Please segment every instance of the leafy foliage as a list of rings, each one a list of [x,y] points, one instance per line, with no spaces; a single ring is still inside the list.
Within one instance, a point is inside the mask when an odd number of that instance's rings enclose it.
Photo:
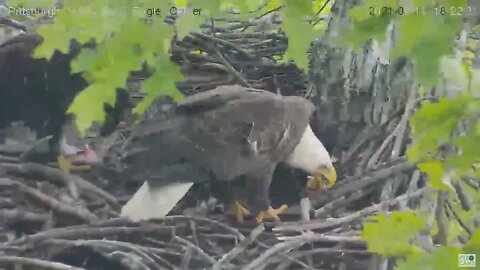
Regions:
[[[450,0],[440,1],[435,5],[432,1],[416,0],[411,1],[413,8],[404,7],[403,2],[398,0],[379,1],[371,0],[367,0],[364,5],[352,8],[349,13],[353,21],[352,29],[345,35],[347,43],[352,45],[356,48],[362,47],[365,41],[369,39],[375,39],[381,43],[385,38],[386,30],[386,26],[391,23],[395,23],[399,33],[398,39],[392,52],[392,57],[395,58],[402,55],[406,55],[416,62],[417,66],[417,77],[423,85],[431,87],[436,84],[438,76],[439,66],[439,61],[442,56],[451,53],[451,44],[454,36],[458,33],[462,26],[461,18],[458,16],[441,15],[441,7],[445,8],[449,12],[450,7],[463,7],[467,4],[465,0],[458,1]]]
[[[236,16],[243,18],[257,14],[267,13],[282,8],[283,28],[290,39],[296,41],[290,43],[286,55],[286,59],[291,59],[304,69],[308,69],[308,59],[307,52],[314,37],[313,27],[309,22],[326,0],[317,0],[313,2],[309,0],[294,1],[240,0],[200,0],[196,1],[178,0],[173,1],[133,0],[121,0],[117,1],[97,0],[88,1],[66,0],[63,4],[65,8],[59,9],[55,17],[55,23],[42,26],[36,30],[45,40],[35,51],[34,57],[50,59],[56,49],[66,54],[69,50],[71,40],[75,39],[82,44],[94,41],[97,46],[93,49],[85,49],[71,62],[73,72],[82,72],[84,77],[92,84],[76,97],[67,112],[76,115],[76,123],[82,133],[94,122],[102,123],[105,117],[102,104],[114,104],[116,89],[125,88],[127,78],[131,71],[139,70],[144,62],[154,72],[151,78],[143,83],[142,91],[148,95],[133,111],[140,116],[145,109],[158,95],[169,95],[179,100],[182,96],[175,86],[175,82],[183,78],[177,66],[169,61],[170,45],[174,37],[182,39],[192,32],[198,31],[202,23],[209,22],[210,18],[221,16],[226,17]],[[39,7],[52,6],[55,1],[14,0],[9,2],[13,6]],[[179,12],[174,25],[166,24],[164,20],[171,6],[176,6],[177,10],[190,8],[189,12]],[[193,15],[191,10],[196,8],[201,9],[199,14]],[[236,10],[231,13],[221,12],[226,10]],[[160,16],[152,8],[159,9]]]
[[[312,41],[314,36],[313,29],[305,19],[304,15],[312,12],[312,5],[310,1],[289,1],[287,0],[283,9],[282,15],[282,19],[284,23],[283,28],[287,36],[290,41],[307,40],[303,42],[290,42],[286,54],[286,59],[295,59],[296,64],[302,69],[307,70],[308,68],[308,57],[307,52],[310,46],[310,42]]]
[[[416,249],[409,243],[415,238],[419,231],[425,229],[426,225],[423,220],[412,211],[407,211],[405,212],[393,212],[391,216],[383,215],[376,215],[372,217],[366,222],[364,224],[364,229],[362,233],[362,239],[368,240],[368,251],[387,256],[412,253]]]
[[[386,27],[389,23],[394,23],[399,33],[390,54],[394,58],[405,55],[415,62],[417,77],[423,89],[428,89],[436,85],[441,79],[449,85],[456,86],[459,90],[444,97],[440,96],[436,102],[423,102],[410,120],[413,143],[407,153],[410,160],[418,164],[418,169],[429,176],[428,187],[433,190],[448,191],[455,195],[453,185],[460,184],[462,177],[479,178],[478,164],[480,160],[479,115],[480,111],[478,91],[480,89],[474,75],[479,71],[473,67],[471,59],[479,56],[467,54],[460,48],[453,46],[456,35],[462,30],[463,24],[460,16],[450,15],[450,7],[464,7],[467,3],[463,1],[446,0],[433,2],[424,0],[412,1],[413,5],[402,14],[391,12],[381,12],[381,7],[399,8],[402,3],[396,0],[382,1],[366,0],[364,5],[353,8],[349,13],[353,21],[353,29],[347,32],[346,42],[359,49],[369,38],[381,42],[385,39]],[[465,211],[456,200],[450,199],[448,203],[459,219],[463,222],[462,227],[454,218],[446,224],[448,237],[446,245],[436,248],[431,252],[415,247],[415,241],[410,241],[428,227],[425,220],[414,217],[410,211],[401,213],[393,212],[391,216],[383,215],[374,216],[376,223],[366,222],[362,236],[368,243],[370,251],[386,256],[401,256],[397,269],[419,269],[444,270],[457,269],[457,257],[459,253],[479,253],[480,239],[477,229],[467,244],[463,245],[458,241],[458,236],[466,236],[465,226],[473,229],[475,217],[472,213],[480,209],[478,203],[480,197],[477,191],[467,186],[465,190],[475,203],[474,209]],[[436,233],[440,225],[435,223],[429,231],[430,235]],[[478,45],[471,42],[469,46]]]

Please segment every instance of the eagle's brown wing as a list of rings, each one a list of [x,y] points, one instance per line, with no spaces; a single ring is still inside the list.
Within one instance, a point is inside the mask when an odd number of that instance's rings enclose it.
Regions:
[[[313,107],[311,103],[304,99],[297,97],[284,97],[260,90],[243,88],[238,86],[226,86],[189,97],[178,105],[175,116],[162,122],[152,122],[139,126],[134,134],[134,138],[131,145],[132,159],[142,163],[142,169],[147,168],[149,177],[158,173],[169,174],[165,168],[169,167],[179,175],[189,178],[189,173],[193,179],[182,179],[186,181],[196,181],[200,174],[212,174],[217,179],[227,181],[243,175],[267,168],[274,167],[279,162],[283,161],[298,143],[308,123]],[[188,172],[178,173],[183,164]]]

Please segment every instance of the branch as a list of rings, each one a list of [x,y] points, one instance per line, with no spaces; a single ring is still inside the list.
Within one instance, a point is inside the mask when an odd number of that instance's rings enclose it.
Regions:
[[[0,164],[0,169],[4,169],[8,173],[17,174],[34,177],[38,177],[67,187],[73,183],[81,189],[88,192],[98,195],[110,204],[116,209],[120,209],[120,205],[114,196],[90,183],[77,175],[65,174],[61,170],[49,167],[41,164],[33,163],[23,163],[21,164]]]
[[[27,211],[16,209],[0,209],[0,220],[2,220],[0,224],[22,222],[40,223],[44,223],[47,222],[50,217],[50,215],[42,213],[38,213]]]
[[[215,259],[208,254],[206,252],[196,245],[187,240],[184,239],[178,236],[175,236],[174,239],[179,242],[185,245],[191,249],[196,251],[198,254],[208,262],[211,264],[215,264]]]
[[[268,249],[259,256],[249,264],[242,268],[242,270],[248,270],[261,269],[265,267],[267,265],[274,259],[276,254],[284,251],[289,250],[300,247],[304,244],[303,241],[288,241],[290,242],[285,242],[279,243],[275,245]]]
[[[252,244],[264,230],[264,226],[260,225],[251,232],[249,236],[242,241],[229,252],[222,256],[222,258],[215,263],[212,267],[212,270],[216,270],[225,269],[224,267],[227,267],[229,263],[248,248],[248,246]]]
[[[55,211],[59,213],[65,214],[76,217],[85,222],[91,223],[98,220],[98,217],[89,211],[85,208],[81,208],[72,206],[58,200],[34,188],[28,186],[18,181],[8,179],[12,185],[16,186],[23,192],[42,204]]]
[[[472,209],[472,204],[466,193],[464,188],[461,182],[457,182],[453,184],[455,190],[458,198],[461,204],[463,209],[466,211],[468,211]]]
[[[340,244],[355,244],[366,248],[366,242],[362,240],[359,236],[343,236],[329,235],[325,235],[314,233],[305,233],[304,235],[296,236],[290,236],[278,237],[278,240],[283,241],[302,241],[306,244],[316,242],[334,242]]]
[[[39,233],[27,236],[21,238],[7,243],[9,245],[19,245],[32,244],[49,239],[65,239],[88,238],[102,238],[109,237],[113,235],[130,235],[156,233],[172,234],[172,227],[168,226],[149,225],[144,227],[105,227],[95,228],[87,227],[83,228],[67,227],[59,229],[55,229],[39,232]]]
[[[15,264],[33,267],[38,268],[48,269],[55,270],[85,270],[85,268],[83,268],[75,267],[56,262],[53,262],[36,259],[30,258],[21,257],[13,256],[0,256],[0,264],[12,263]]]
[[[376,212],[381,211],[387,206],[394,205],[403,200],[422,195],[426,188],[422,188],[410,194],[404,194],[393,199],[387,200],[374,205],[363,209],[348,215],[338,218],[334,218],[328,219],[324,221],[318,220],[307,222],[290,222],[281,224],[272,229],[275,232],[299,232],[318,229],[317,230],[340,226],[351,222],[362,217],[370,215]]]
[[[334,199],[339,198],[349,193],[364,189],[369,186],[377,183],[381,181],[385,181],[388,177],[406,171],[414,169],[416,166],[409,163],[403,159],[399,159],[396,161],[391,161],[396,165],[391,165],[390,167],[379,169],[370,173],[371,175],[364,176],[358,177],[351,177],[343,180],[335,187],[331,191],[326,193],[320,198],[313,200],[313,205],[318,205],[326,203]]]
[[[227,69],[239,82],[242,86],[247,87],[251,87],[251,86],[248,82],[243,76],[243,75],[236,71],[235,69],[228,61],[218,49],[216,51],[217,56],[220,58],[221,62],[225,65]]]
[[[366,194],[365,190],[360,190],[356,192],[347,197],[343,196],[332,201],[326,204],[322,207],[314,211],[314,216],[318,218],[318,217],[323,216],[349,203],[357,200],[361,198],[366,195]]]
[[[466,231],[469,236],[470,238],[472,234],[472,229],[468,227],[465,223],[460,217],[458,214],[453,208],[450,202],[448,200],[446,203],[447,209],[449,209],[452,214],[462,228]]]
[[[436,236],[436,239],[438,243],[443,245],[446,244],[448,236],[448,230],[447,226],[448,226],[444,210],[445,209],[445,205],[447,201],[447,193],[444,191],[439,191],[437,196],[437,202],[435,210],[435,217],[437,224],[438,228],[438,232]]]

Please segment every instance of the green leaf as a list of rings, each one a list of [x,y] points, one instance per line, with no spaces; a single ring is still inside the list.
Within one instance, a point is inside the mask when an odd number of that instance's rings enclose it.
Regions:
[[[156,66],[156,70],[154,74],[142,84],[142,91],[147,94],[147,97],[134,108],[134,114],[139,115],[143,115],[144,112],[155,98],[160,95],[166,95],[171,96],[174,100],[179,101],[183,96],[176,86],[176,82],[184,78],[180,71],[179,67],[171,63],[168,58],[159,56],[157,59]]]
[[[452,44],[454,36],[459,32],[462,26],[462,18],[455,16],[434,16],[428,22],[427,26],[422,26],[424,30],[423,38],[416,43],[411,55],[416,60],[417,66],[417,75],[421,83],[428,87],[434,86],[437,83],[439,67],[439,61],[442,56],[449,54],[452,50]],[[443,29],[440,31],[437,29]]]
[[[321,8],[324,7],[320,14],[328,14],[331,12],[331,8],[333,4],[332,1],[326,0],[314,0],[313,3],[312,10],[315,14],[321,10]],[[327,5],[325,7],[324,6],[327,1],[328,1]]]
[[[371,8],[380,9],[386,7],[393,7],[398,6],[398,0],[384,0],[380,2],[381,1],[373,0],[366,0],[364,4],[363,5],[354,7],[349,10],[348,15],[356,22],[365,20],[373,17],[378,15],[372,15],[370,14],[370,10]]]
[[[417,110],[411,120],[412,132],[414,139],[414,143],[407,152],[407,156],[414,162],[431,157],[436,155],[438,151],[438,147],[441,143],[445,143],[449,142],[453,133],[456,129],[461,118],[467,115],[469,107],[465,98],[461,96],[459,96],[455,99],[440,98],[439,102],[435,103],[431,103],[423,102],[421,108]]]
[[[199,15],[195,15],[188,13],[184,13],[186,14],[181,14],[177,19],[175,24],[177,28],[177,32],[178,38],[179,40],[183,40],[183,38],[192,32],[196,32],[200,30],[202,25],[200,24],[205,23],[206,17],[207,16]]]
[[[282,27],[286,34],[289,41],[287,50],[285,56],[287,60],[293,59],[298,67],[307,72],[309,63],[308,56],[308,52],[314,37],[313,27],[306,20],[308,15],[311,15],[312,10],[311,1],[307,0],[292,1],[286,0],[284,3],[284,7],[282,10],[282,18],[283,20]]]
[[[5,1],[10,5],[8,6],[17,7],[21,6],[29,8],[46,7],[52,7],[55,3],[57,1],[53,0],[7,0],[9,1]]]
[[[400,259],[397,266],[394,270],[412,270],[416,269],[427,270],[434,270],[432,264],[432,260],[428,253],[419,253],[415,254],[412,254],[408,256],[404,259]]]
[[[76,96],[73,102],[68,109],[67,113],[75,114],[75,119],[76,125],[80,133],[84,135],[88,128],[95,122],[99,123],[103,123],[105,119],[104,103],[114,104],[116,97],[111,91],[104,91],[104,88],[108,88],[101,84],[92,84]]]
[[[43,41],[35,50],[32,57],[39,58],[46,58],[48,61],[53,55],[56,49],[61,52],[65,54],[69,52],[70,44],[73,35],[69,34],[67,29],[61,24],[55,23],[57,24],[51,24],[40,27],[37,29],[37,33],[43,37]]]
[[[464,62],[456,57],[449,56],[445,56],[440,58],[440,72],[445,80],[449,83],[457,86],[462,89],[468,89],[469,85],[469,78],[468,67],[467,70],[464,66]]]
[[[396,269],[397,270],[411,270],[415,269],[428,270],[451,270],[458,269],[458,254],[461,253],[459,249],[455,247],[451,246],[440,246],[431,253],[420,253],[409,255],[404,260],[400,260]]]
[[[352,28],[345,33],[343,42],[351,46],[356,49],[362,48],[366,42],[371,39],[374,39],[380,42],[385,41],[386,28],[391,22],[390,16],[371,16],[366,19],[361,21],[354,21]]]
[[[402,255],[413,253],[417,249],[409,243],[418,235],[420,231],[424,230],[426,227],[425,221],[417,216],[416,212],[412,211],[407,211],[403,212],[392,212],[390,216],[382,214],[376,215],[372,217],[364,223],[364,228],[361,237],[364,240],[368,242],[368,251],[380,254],[385,256]]]
[[[427,16],[420,16],[416,13],[412,13],[404,16],[398,23],[397,25],[399,32],[398,40],[395,42],[395,46],[392,51],[392,58],[396,58],[402,55],[409,55],[417,44],[421,39],[425,33],[425,31],[429,31],[430,21],[431,23],[431,18]],[[416,31],[412,31],[413,28]]]
[[[97,51],[93,49],[83,48],[77,57],[71,61],[70,65],[72,73],[76,73],[88,71],[97,69],[98,68],[93,65],[95,65],[95,61],[98,57],[99,56]]]
[[[467,254],[477,254],[477,258],[479,253],[480,255],[480,228],[477,228],[470,239],[465,245],[462,250],[462,253]]]
[[[276,9],[280,7],[282,3],[281,4],[281,0],[269,0],[271,1],[266,0],[268,1],[268,3],[265,8],[266,11],[268,12]]]
[[[444,183],[443,179],[445,172],[445,168],[442,162],[441,162],[437,160],[433,160],[431,161],[422,163],[417,166],[419,170],[427,174],[428,174],[429,178],[428,185],[433,188],[439,190],[450,190],[451,188],[448,184]]]
[[[218,0],[196,0],[195,3],[197,5],[202,8],[202,12],[204,11],[206,12],[205,16],[209,17],[213,17],[217,16],[220,12],[220,9],[222,5],[222,1]]]
[[[449,270],[458,269],[458,256],[461,252],[459,249],[453,246],[441,246],[437,248],[433,251],[432,258],[432,263],[433,269],[438,270]]]

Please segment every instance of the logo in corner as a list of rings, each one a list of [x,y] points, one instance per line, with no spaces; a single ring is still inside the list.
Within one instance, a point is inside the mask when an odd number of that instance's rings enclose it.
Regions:
[[[476,267],[476,255],[474,254],[459,254],[458,257],[458,267]]]

